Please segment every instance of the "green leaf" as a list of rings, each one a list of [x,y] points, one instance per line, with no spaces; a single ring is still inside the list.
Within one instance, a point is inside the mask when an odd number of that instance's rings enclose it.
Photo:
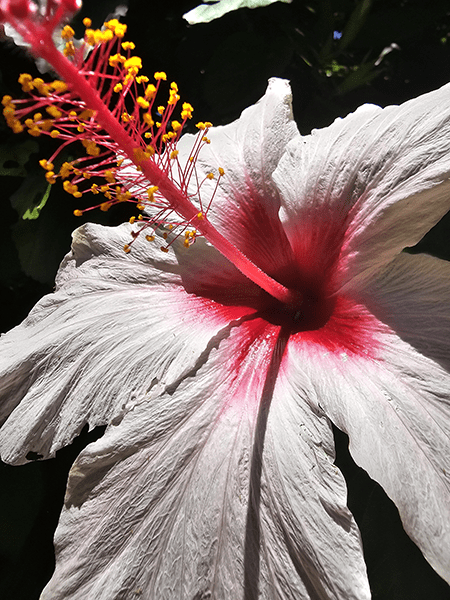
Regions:
[[[216,0],[207,0],[207,2],[200,5],[194,9],[183,15],[183,17],[191,25],[201,23],[206,23],[218,18],[232,11],[242,8],[260,8],[274,3],[278,1],[291,4],[292,0]]]
[[[28,175],[25,165],[28,161],[31,154],[37,153],[39,148],[38,143],[32,140],[28,140],[21,143],[15,144],[4,144],[0,145],[0,176],[6,176],[27,177]]]
[[[342,52],[355,38],[364,24],[371,8],[372,0],[360,0],[360,1],[352,12],[342,34],[339,46],[339,51]]]
[[[28,207],[24,213],[21,219],[28,220],[33,220],[38,218],[42,209],[46,204],[49,197],[51,188],[51,184],[48,184],[47,188],[43,197],[40,203],[32,208]]]
[[[33,175],[29,175],[23,182],[17,191],[11,196],[10,201],[12,206],[19,215],[19,219],[30,220],[37,219],[42,209],[46,203],[49,197],[50,187],[46,180],[42,176],[42,172],[38,172]]]

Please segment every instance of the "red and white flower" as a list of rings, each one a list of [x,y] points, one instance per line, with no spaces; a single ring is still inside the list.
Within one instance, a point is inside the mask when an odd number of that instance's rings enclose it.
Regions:
[[[23,323],[1,339],[0,447],[4,461],[20,465],[31,451],[50,458],[85,426],[108,425],[104,436],[83,450],[71,469],[63,511],[56,535],[57,568],[41,598],[109,600],[139,594],[146,598],[264,598],[370,598],[359,532],[346,503],[346,485],[335,464],[331,421],[349,435],[351,456],[383,487],[399,509],[405,529],[437,572],[450,582],[450,475],[449,454],[450,414],[450,263],[432,257],[401,252],[418,241],[450,208],[450,86],[395,107],[364,106],[325,129],[301,137],[292,118],[289,85],[274,78],[260,102],[244,111],[237,122],[208,130],[209,141],[195,162],[199,179],[216,194],[207,214],[212,225],[267,275],[303,299],[283,304],[246,277],[204,237],[187,247],[179,237],[165,254],[138,235],[129,254],[122,253],[133,225],[110,228],[89,224],[75,230],[72,250],[60,267],[55,293],[42,299]],[[187,134],[178,142],[179,157],[187,161],[194,141]],[[206,176],[220,164],[226,175],[218,186]]]

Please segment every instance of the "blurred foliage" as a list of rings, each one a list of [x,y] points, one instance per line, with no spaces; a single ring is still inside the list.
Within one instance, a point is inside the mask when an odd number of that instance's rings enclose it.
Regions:
[[[323,127],[366,102],[384,105],[396,104],[436,88],[450,80],[450,11],[448,0],[436,0],[426,3],[420,0],[295,0],[290,4],[278,2],[260,9],[239,9],[209,23],[190,26],[181,16],[198,5],[198,0],[152,3],[151,8],[147,0],[129,0],[129,10],[124,20],[128,25],[128,38],[134,41],[148,73],[163,69],[179,86],[182,98],[194,105],[196,118],[220,125],[237,118],[242,110],[263,96],[269,76],[283,77],[291,80],[295,118],[302,133],[307,134],[315,127]],[[56,184],[49,191],[37,160],[51,156],[56,142],[48,138],[36,140],[13,134],[0,120],[0,174],[2,178],[2,218],[0,222],[0,270],[1,332],[19,323],[42,295],[51,291],[59,263],[70,247],[71,232],[88,218],[75,219],[73,199]],[[434,573],[404,533],[396,510],[379,487],[355,466],[346,452],[347,440],[336,431],[338,463],[349,483],[349,503],[361,528],[374,600],[443,600],[449,597],[448,587]],[[34,573],[33,552],[39,554],[42,547],[51,558],[51,534],[44,535],[34,520],[48,508],[54,511],[52,528],[60,511],[69,461],[62,462],[58,493],[48,482],[53,478],[54,461],[47,461],[28,468],[7,470],[2,475],[3,542],[0,546],[0,556],[10,585],[16,568],[20,583],[21,569]],[[0,45],[0,94],[23,95],[16,79],[21,71],[39,75],[32,58],[7,41]],[[447,215],[414,250],[425,251],[450,260],[450,220]],[[74,23],[80,36],[83,16],[90,16],[98,27],[118,3],[111,0],[87,0]],[[6,505],[21,505],[23,498],[36,495],[41,498],[39,508],[31,501],[30,512],[13,534],[8,528]],[[107,213],[90,213],[89,218],[111,226],[127,219],[129,207],[119,207]],[[36,588],[22,593],[4,585],[0,576],[0,597],[35,599],[39,594],[41,579],[36,577]],[[49,499],[58,498],[51,509]]]

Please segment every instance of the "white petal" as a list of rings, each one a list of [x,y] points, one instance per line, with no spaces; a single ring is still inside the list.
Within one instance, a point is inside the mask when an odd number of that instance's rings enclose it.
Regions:
[[[274,175],[283,199],[281,216],[297,254],[314,263],[313,268],[323,269],[330,260],[336,261],[340,253],[341,285],[353,278],[352,286],[362,288],[364,278],[387,263],[406,246],[414,245],[450,208],[450,85],[398,106],[392,106],[382,109],[366,104],[344,119],[338,119],[328,128],[313,131],[310,136],[293,140]]]
[[[272,273],[283,264],[287,264],[291,257],[290,248],[280,223],[278,215],[280,200],[277,189],[272,180],[272,175],[290,140],[299,135],[292,115],[290,86],[286,80],[270,79],[266,93],[257,104],[244,110],[240,118],[229,125],[212,128],[208,134],[211,143],[202,148],[196,164],[198,180],[203,181],[208,173],[213,173],[217,176],[218,168],[222,167],[225,173],[215,194],[208,217],[240,250],[267,272]],[[191,153],[194,136],[184,135],[178,146],[181,162],[188,159]],[[202,201],[206,206],[216,187],[216,180],[205,180],[201,189]]]
[[[210,22],[232,11],[242,8],[250,8],[252,9],[269,5],[277,1],[277,0],[218,0],[212,5],[203,3],[182,16],[191,25]],[[291,3],[293,0],[279,0],[279,1],[287,3]]]
[[[300,388],[291,385],[289,373],[282,373],[276,385],[265,431],[264,418],[256,425],[259,401],[277,329],[258,319],[242,324],[212,352],[207,362],[194,376],[183,381],[173,393],[145,400],[135,406],[117,427],[110,425],[104,437],[84,450],[71,471],[65,506],[56,535],[57,563],[55,574],[43,594],[42,600],[106,599],[131,596],[133,592],[147,598],[166,600],[210,597],[219,600],[247,597],[268,599],[332,598],[362,600],[370,596],[357,528],[346,506],[345,482],[333,462],[332,436],[326,418],[313,416]],[[255,438],[265,440],[260,474],[255,458]],[[255,512],[248,519],[249,479],[254,482],[252,497]]]
[[[138,397],[155,386],[162,388],[171,385],[195,366],[213,338],[221,332],[224,336],[231,321],[253,311],[246,307],[217,305],[214,301],[188,294],[181,285],[184,277],[194,287],[188,268],[185,273],[173,253],[163,254],[139,238],[128,256],[121,249],[130,236],[130,225],[113,228],[89,225],[76,232],[72,252],[65,260],[58,276],[58,291],[42,299],[23,323],[2,338],[0,362],[1,389],[0,418],[4,422],[0,434],[0,446],[3,460],[16,463],[25,462],[27,453],[32,451],[45,456],[53,456],[57,449],[70,442],[86,423],[91,427],[120,419]],[[212,272],[213,264],[205,262],[204,273]]]
[[[388,267],[371,280],[360,295],[372,313],[388,325],[404,340],[410,344],[422,354],[436,361],[450,372],[450,263],[428,255],[412,255],[402,252]]]
[[[449,455],[450,425],[450,375],[433,361],[420,355],[410,346],[392,333],[378,333],[378,357],[363,357],[350,353],[342,354],[326,352],[318,346],[306,348],[300,344],[291,352],[291,367],[293,376],[307,376],[314,382],[315,394],[311,396],[340,429],[348,433],[350,440],[350,451],[356,463],[366,470],[373,479],[380,483],[399,510],[405,530],[422,551],[425,557],[439,574],[450,583],[450,572],[448,558],[450,554],[450,459]]]

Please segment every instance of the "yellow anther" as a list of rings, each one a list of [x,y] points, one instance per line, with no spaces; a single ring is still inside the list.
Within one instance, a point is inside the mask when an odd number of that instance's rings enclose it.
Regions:
[[[133,42],[129,41],[121,43],[121,47],[125,50],[133,50],[135,49],[135,45]]]
[[[64,26],[60,34],[62,39],[66,40],[70,40],[74,37],[75,33],[73,29],[73,28],[68,25],[67,25],[65,26]]]
[[[112,67],[118,67],[126,62],[126,57],[120,54],[115,54],[111,56],[110,56],[108,60],[109,60],[109,65]]]
[[[170,159],[174,159],[178,157],[179,151],[177,150],[175,150],[170,153]]]
[[[110,19],[109,21],[105,22],[104,23],[105,28],[114,31],[115,29],[120,23],[117,19]]]
[[[176,136],[175,132],[168,132],[162,136],[162,141],[166,143],[167,142],[171,140]]]
[[[56,177],[54,172],[52,171],[47,171],[47,174],[46,172],[45,177],[48,183],[53,184],[56,182]]]
[[[87,120],[91,118],[94,114],[94,111],[90,109],[84,109],[79,115],[79,119],[82,120]]]
[[[37,127],[30,127],[32,128],[28,129],[28,133],[34,137],[37,137],[41,135],[41,130]]]
[[[165,72],[155,72],[154,75],[154,79],[158,81],[161,80],[167,80],[167,76]]]
[[[73,110],[69,112],[69,116],[68,114],[70,120],[75,120],[77,118],[77,114],[75,110],[74,112]]]
[[[70,174],[73,169],[73,166],[69,163],[68,162],[64,162],[60,169],[59,174],[63,179],[66,179]]]
[[[2,105],[6,107],[11,103],[12,99],[13,98],[9,95],[4,95],[2,99]]]
[[[224,176],[225,174],[225,172],[223,168],[221,167],[218,168],[219,174],[220,176]]]
[[[138,97],[137,97],[136,101],[139,107],[143,109],[148,109],[150,105],[148,101],[144,98],[140,96]]]
[[[48,171],[52,171],[54,168],[54,167],[53,163],[49,162],[45,159],[41,159],[39,162],[40,166],[44,169]]]
[[[145,91],[145,98],[148,100],[152,100],[156,93],[156,87],[152,84],[148,84]]]
[[[122,83],[117,83],[114,87],[114,89],[113,87],[114,92],[119,93],[123,88],[123,87]]]
[[[68,41],[65,46],[64,50],[63,51],[63,55],[67,57],[70,56],[74,56],[76,52],[76,51],[75,47],[72,41]]]
[[[141,75],[137,77],[136,78],[136,83],[140,84],[144,83],[148,83],[149,79],[147,76]]]
[[[34,86],[42,95],[47,96],[49,95],[49,91],[51,90],[51,86],[50,85],[45,83],[41,78],[34,78],[33,80],[33,84]]]
[[[54,121],[50,119],[45,119],[39,123],[40,128],[44,131],[49,132],[52,127],[54,123]]]
[[[212,123],[210,122],[205,122],[205,127],[208,128],[212,127]]]
[[[154,122],[150,113],[146,113],[143,115],[143,119],[146,124],[150,127],[152,127],[154,126]]]
[[[203,136],[202,139],[203,142],[207,144],[210,144],[211,142],[209,138],[205,136]]]
[[[125,245],[124,245],[123,249],[125,253],[129,253],[131,251],[131,247],[127,244]]]
[[[73,211],[74,216],[79,217],[81,217],[83,213],[81,210],[77,209]]]
[[[149,145],[146,146],[146,155],[147,153],[149,157],[154,155],[155,154],[155,150],[153,146],[149,144]]]
[[[124,68],[129,71],[133,71],[133,72],[137,73],[138,70],[142,68],[142,62],[141,58],[137,56],[133,56],[128,59],[125,60],[124,64]]]
[[[123,165],[124,159],[119,159],[117,162],[117,166],[120,167],[121,167],[122,163]]]
[[[177,132],[182,128],[181,122],[174,120],[171,124],[174,131]]]
[[[55,129],[50,132],[50,136],[53,138],[55,138],[59,137],[60,133],[61,132]]]
[[[143,209],[144,211],[145,207],[143,204],[139,203],[136,206],[137,209],[142,211]]]
[[[207,179],[212,180],[214,179],[214,175],[211,171],[211,173],[209,173],[206,175]]]
[[[5,106],[5,107],[3,110],[3,114],[4,116],[7,120],[13,118],[15,114],[15,110],[14,106]]]
[[[129,201],[132,197],[132,193],[127,190],[125,192],[121,192],[120,187],[116,185],[116,197],[119,202],[125,202]]]
[[[188,248],[190,247],[190,243],[188,239],[186,239],[183,241],[183,245]]]
[[[100,187],[98,185],[94,183],[93,185],[92,183],[91,190],[94,195],[95,193],[95,195],[100,193],[98,188]]]
[[[115,183],[115,176],[112,170],[107,170],[104,172],[104,176],[106,180],[109,183]]]
[[[48,106],[47,106],[45,110],[49,114],[54,118],[57,119],[61,118],[62,114],[62,112],[52,105]]]
[[[158,106],[157,111],[157,112],[160,116],[164,113],[165,107],[163,106]]]
[[[111,205],[111,203],[109,202],[105,202],[100,204],[100,210],[104,212],[106,212],[110,209]]]
[[[104,31],[101,31],[99,38],[100,43],[106,43],[112,40],[114,36],[114,34],[112,31],[108,30]]]
[[[37,112],[39,113],[35,113],[33,117],[34,122],[38,122],[38,121],[42,120],[42,113]]]
[[[90,18],[86,17],[82,20],[83,24],[86,28],[90,28],[92,24],[92,20]]]
[[[173,92],[178,92],[178,87],[176,83],[175,82],[171,82],[170,86],[171,90],[175,91]]]
[[[93,46],[96,44],[95,37],[95,33],[93,29],[88,28],[85,30],[85,34],[84,38],[86,43]]]
[[[81,133],[85,131],[85,125],[83,124],[79,124],[77,127],[77,131]]]
[[[145,161],[149,159],[151,155],[147,152],[146,152],[141,148],[134,148],[133,151],[134,156],[136,161],[139,162]]]
[[[180,97],[177,93],[172,90],[170,92],[168,103],[168,105],[175,105],[178,101],[180,98]]]
[[[135,215],[134,217],[133,215],[131,218],[130,216],[129,222],[130,224],[134,224],[134,223],[136,219]]]
[[[101,192],[105,194],[109,190],[109,186],[106,184],[103,185],[99,187],[101,188],[99,188]]]
[[[199,220],[203,220],[204,218],[204,216],[202,212],[198,212],[200,213],[197,213],[197,219]]]
[[[149,201],[154,202],[154,194],[158,189],[158,187],[156,186],[151,186],[151,187],[147,189],[147,193]]]
[[[67,179],[73,170],[73,166],[69,163],[68,162],[64,162],[60,168],[59,172],[59,176],[63,179]]]
[[[146,235],[146,240],[150,242],[154,241],[155,237],[154,235]]]
[[[114,29],[114,35],[119,38],[123,38],[124,37],[127,30],[127,25],[117,22],[117,24]]]
[[[170,250],[166,247],[162,247],[164,246],[160,247],[160,250],[163,252],[168,253],[169,251]]]
[[[28,92],[32,90],[33,90],[33,82],[32,84],[33,79],[31,75],[27,73],[24,73],[19,75],[18,81],[21,85],[24,92]]]
[[[196,128],[200,130],[205,130],[206,128],[206,126],[204,122],[200,122],[196,124]]]
[[[181,113],[182,120],[183,119],[192,118],[192,113],[194,109],[193,108],[191,104],[187,103],[183,103],[182,107],[183,109]]]
[[[60,80],[54,80],[50,85],[52,89],[56,91],[61,93],[66,92],[68,88],[66,83]]]
[[[96,157],[99,156],[100,152],[100,148],[94,141],[84,139],[86,140],[81,140],[82,143],[85,148],[88,155]]]
[[[14,133],[19,133],[23,132],[24,128],[20,122],[16,119],[11,123],[13,124],[9,123],[8,124],[12,129]]]
[[[128,113],[127,112],[123,112],[121,116],[121,119],[123,123],[127,123],[135,119],[134,118],[134,117]]]

